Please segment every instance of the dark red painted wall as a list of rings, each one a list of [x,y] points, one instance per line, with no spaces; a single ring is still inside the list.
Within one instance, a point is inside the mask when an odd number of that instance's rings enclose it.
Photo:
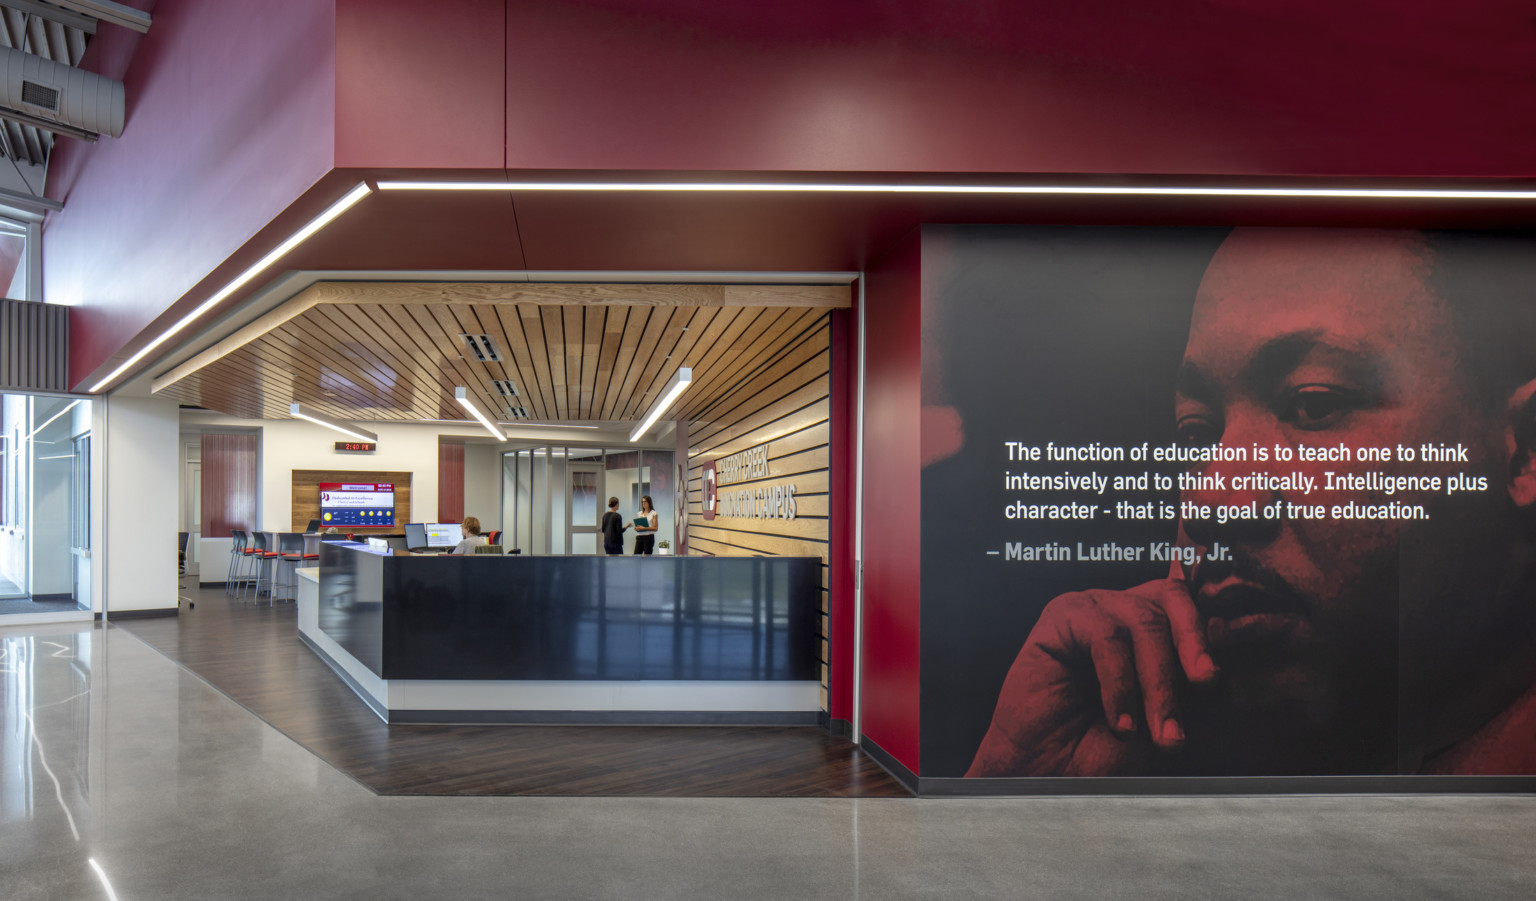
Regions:
[[[1036,4],[989,0],[939,4],[926,0],[787,0],[774,4],[722,3],[717,0],[508,0],[507,143],[510,168],[1058,172],[1328,175],[1536,175],[1536,121],[1528,113],[1536,99],[1536,52],[1528,3],[1516,0],[1469,4],[1414,4],[1411,11],[1319,0],[1274,4],[1101,2],[1085,4]]]
[[[45,299],[72,305],[70,378],[73,385],[97,368],[283,210],[331,167],[334,112],[334,22],[331,4],[304,0],[267,0],[261,4],[163,0],[154,7],[155,25],[138,43],[124,77],[129,112],[123,137],[90,144],[60,138],[53,153],[47,193],[66,207],[46,220],[43,237]],[[121,29],[103,25],[101,57],[110,57]]]
[[[920,534],[916,524],[920,515],[920,238],[914,230],[867,272],[866,298],[871,314],[866,317],[863,577],[864,633],[862,730],[864,734],[914,773],[919,773],[920,561]]]
[[[336,30],[336,166],[343,167],[503,168],[505,127],[505,0],[335,0]]]
[[[855,634],[855,521],[857,473],[856,435],[857,421],[857,310],[838,310],[831,312],[830,419],[830,543],[829,592],[830,643],[829,714],[835,720],[852,721]]]

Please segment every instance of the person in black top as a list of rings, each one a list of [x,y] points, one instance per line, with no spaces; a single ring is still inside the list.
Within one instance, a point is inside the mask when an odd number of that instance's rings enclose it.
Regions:
[[[615,496],[608,501],[608,510],[604,515],[601,522],[601,531],[603,535],[605,553],[609,555],[623,555],[623,532],[630,527],[617,511],[619,504],[619,499]]]

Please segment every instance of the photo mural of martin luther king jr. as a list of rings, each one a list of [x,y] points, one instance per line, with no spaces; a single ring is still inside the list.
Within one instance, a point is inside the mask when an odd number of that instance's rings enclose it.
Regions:
[[[1536,774],[1536,263],[1536,241],[1472,233],[1299,229],[1238,229],[1223,239],[1199,284],[1178,376],[1173,416],[1182,446],[1268,449],[1269,460],[1191,464],[1167,538],[1200,549],[1200,561],[1129,589],[1070,591],[1047,603],[1002,682],[991,721],[966,775],[973,777],[1159,775]],[[1243,507],[1287,505],[1279,518],[1190,517],[1189,510]],[[1441,477],[1437,489],[1409,493],[1395,488],[1427,474]],[[1295,473],[1334,487],[1302,496]],[[1388,460],[1362,460],[1361,449],[1390,449]]]

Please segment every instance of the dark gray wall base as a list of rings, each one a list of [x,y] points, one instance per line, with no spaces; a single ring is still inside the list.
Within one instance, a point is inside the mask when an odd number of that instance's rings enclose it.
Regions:
[[[710,725],[733,726],[809,726],[817,724],[817,714],[813,712],[789,711],[773,712],[657,711],[569,711],[395,710],[387,712],[387,721],[392,724],[471,724],[572,725]]]
[[[299,640],[308,647],[347,685],[360,700],[385,722],[389,722],[387,709],[380,704],[349,674],[342,668],[325,652],[318,647],[315,642],[303,634],[299,633]]]
[[[110,620],[121,620],[166,617],[174,617],[179,615],[179,605],[178,607],[137,610],[118,611],[108,610],[105,616]]]
[[[860,747],[894,778],[914,794],[920,794],[918,777],[912,771],[902,764],[877,744],[865,736],[860,743]]]
[[[224,587],[228,584],[222,580],[220,581],[210,581],[206,582],[202,581],[198,582],[198,588]]]
[[[69,601],[74,599],[71,593],[65,592],[63,593],[39,594],[31,594],[31,600],[35,602],[52,602]]]
[[[819,713],[819,725],[825,730],[834,736],[850,740],[852,736],[852,726],[851,721],[844,719],[832,719],[825,710]]]
[[[1158,777],[958,778],[920,778],[919,794],[924,797],[1143,795],[1264,795],[1287,794],[1413,794],[1536,793],[1536,776],[1437,776],[1381,775],[1373,776],[1221,777]]]

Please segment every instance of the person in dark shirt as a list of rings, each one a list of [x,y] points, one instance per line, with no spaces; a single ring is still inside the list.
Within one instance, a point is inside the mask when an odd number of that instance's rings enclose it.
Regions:
[[[618,513],[619,499],[615,496],[608,501],[608,510],[604,515],[601,522],[601,531],[603,535],[605,553],[609,555],[623,555],[623,532],[629,528],[622,515]]]

